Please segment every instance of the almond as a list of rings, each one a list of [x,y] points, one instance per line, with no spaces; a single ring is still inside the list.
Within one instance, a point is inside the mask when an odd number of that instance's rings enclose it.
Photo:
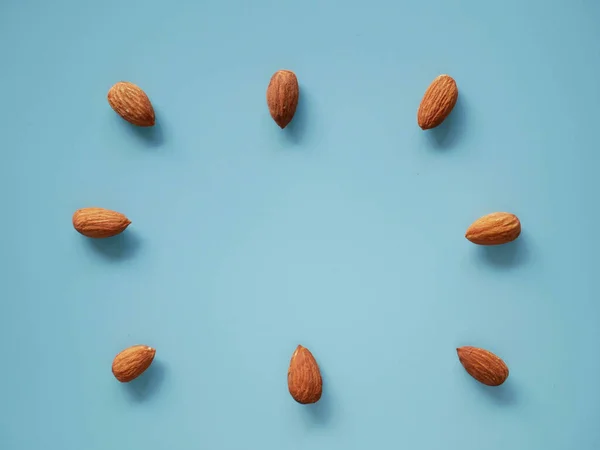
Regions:
[[[73,225],[76,230],[83,235],[92,238],[105,238],[114,236],[121,233],[128,227],[131,222],[126,216],[120,213],[106,209],[93,207],[80,209],[75,212],[72,219]]]
[[[289,392],[296,401],[302,404],[308,404],[317,402],[321,398],[322,392],[322,380],[319,368],[315,359],[309,350],[299,345],[296,349],[292,356],[288,372],[288,384]]]
[[[114,359],[112,366],[112,371],[115,377],[121,382],[128,382],[138,377],[150,366],[153,361],[156,351],[155,349],[144,345],[137,345],[128,348],[119,353]]]
[[[297,107],[299,96],[299,87],[297,77],[292,71],[286,70],[278,70],[272,77],[267,89],[267,102],[271,116],[278,125],[283,129],[288,125],[294,116]]]
[[[475,221],[467,230],[465,236],[470,241],[479,245],[498,245],[507,243],[516,239],[521,234],[521,225],[519,219],[514,214],[503,212],[495,212],[482,217]]]
[[[144,91],[135,84],[128,82],[118,82],[108,91],[108,101],[111,107],[125,120],[135,125],[143,127],[149,127],[155,125],[155,115],[153,107],[148,97]]]
[[[489,386],[499,386],[505,382],[509,374],[509,370],[503,360],[494,354],[484,349],[468,346],[464,346],[457,349],[458,356],[461,363],[469,374],[478,381]]]
[[[458,89],[455,80],[451,77],[447,75],[439,75],[431,84],[426,91],[420,105],[417,116],[418,124],[423,130],[434,128],[441,124],[449,115],[453,109],[457,101],[458,95]]]

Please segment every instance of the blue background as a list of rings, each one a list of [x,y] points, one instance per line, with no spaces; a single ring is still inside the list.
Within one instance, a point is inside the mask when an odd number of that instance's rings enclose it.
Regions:
[[[0,189],[2,193],[2,299],[0,303],[0,447],[7,450],[310,449],[462,449],[584,450],[600,448],[600,352],[600,308],[597,296],[599,159],[598,141],[600,4],[597,0],[417,1],[292,1],[2,0],[0,7]],[[298,343],[310,348],[323,369],[324,398],[314,406],[297,405],[288,394],[286,374],[290,356]],[[441,72],[455,77],[461,94],[453,114],[439,129],[423,133],[416,124],[416,111],[427,85]],[[155,105],[158,124],[154,130],[138,130],[120,119],[105,101],[108,89],[119,79],[139,84]],[[496,210],[518,214],[524,233],[515,243],[497,248],[477,248],[462,237],[471,221]],[[284,68],[297,72],[302,96],[294,122],[282,132],[269,116],[264,94],[272,72]],[[512,372],[506,384],[496,390],[477,384],[460,366],[454,348],[463,345],[483,346],[504,358]],[[126,213],[133,223],[122,236],[106,241],[90,241],[72,230],[71,213],[85,206],[100,206]],[[144,376],[129,385],[119,384],[110,373],[112,359],[119,350],[139,342],[157,348],[156,362]]]

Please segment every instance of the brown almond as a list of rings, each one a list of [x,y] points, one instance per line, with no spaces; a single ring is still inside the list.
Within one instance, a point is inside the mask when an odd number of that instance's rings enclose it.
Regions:
[[[118,212],[102,208],[91,207],[77,210],[74,214],[72,220],[74,228],[83,235],[92,238],[105,238],[114,236],[121,233],[128,227],[131,222],[126,216]]]
[[[478,381],[489,386],[499,386],[505,382],[509,374],[509,369],[502,359],[491,352],[483,349],[469,346],[464,346],[457,349],[458,356],[461,363],[467,372]]]
[[[418,125],[424,130],[430,129],[438,126],[446,119],[453,109],[457,101],[458,95],[458,89],[455,80],[448,75],[439,75],[431,84],[426,91],[419,107],[417,117]]]
[[[137,345],[128,348],[119,353],[114,359],[112,366],[112,371],[115,377],[121,382],[128,382],[138,377],[150,366],[153,361],[156,351],[155,349],[144,345]]]
[[[288,372],[288,384],[289,392],[296,401],[302,404],[308,404],[317,402],[321,398],[322,392],[322,380],[319,368],[315,359],[309,350],[299,345],[296,349],[292,356]]]
[[[521,224],[516,215],[504,212],[495,212],[482,217],[475,221],[467,230],[465,236],[470,241],[479,245],[501,245],[515,240],[521,234]]]
[[[296,111],[299,97],[299,87],[297,78],[293,71],[285,70],[278,70],[272,77],[268,86],[266,96],[270,113],[275,122],[283,129],[290,123]]]
[[[135,84],[128,82],[118,82],[108,91],[108,101],[111,107],[125,120],[135,125],[143,127],[149,127],[155,125],[155,115],[153,107],[148,97],[144,91]]]

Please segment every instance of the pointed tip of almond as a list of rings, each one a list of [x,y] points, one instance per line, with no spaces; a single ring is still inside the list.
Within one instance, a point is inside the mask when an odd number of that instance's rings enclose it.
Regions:
[[[156,118],[155,113],[153,107],[151,107],[151,109],[147,118],[145,122],[141,125],[139,126],[146,127],[151,127],[155,126],[156,122]]]

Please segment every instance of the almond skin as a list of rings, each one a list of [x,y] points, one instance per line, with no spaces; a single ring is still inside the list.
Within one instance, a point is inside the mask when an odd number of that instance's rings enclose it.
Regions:
[[[458,99],[458,89],[455,80],[451,77],[447,75],[439,75],[431,84],[426,91],[419,107],[417,117],[418,125],[424,130],[434,128],[438,126],[446,119],[453,109]]]
[[[502,359],[491,352],[483,349],[469,346],[464,346],[457,349],[458,356],[461,363],[467,372],[478,381],[489,386],[499,386],[505,382],[509,374],[509,369]]]
[[[153,361],[156,351],[155,349],[144,345],[137,345],[128,348],[119,353],[114,359],[112,366],[112,371],[115,377],[121,382],[129,382],[138,377],[150,366]]]
[[[135,84],[128,82],[118,82],[108,91],[108,101],[113,110],[119,114],[125,120],[135,125],[143,127],[155,126],[155,115],[153,107],[148,97],[144,91]]]
[[[108,238],[119,234],[125,230],[131,222],[126,216],[120,213],[106,209],[93,207],[80,209],[75,212],[72,219],[73,225],[76,230],[83,235],[92,238]]]
[[[475,221],[467,230],[465,236],[470,241],[479,245],[501,245],[515,240],[521,234],[521,225],[519,219],[514,214],[503,212],[495,212],[482,217]]]
[[[283,129],[290,123],[296,111],[299,97],[299,87],[297,77],[292,71],[286,70],[278,70],[272,77],[268,86],[266,96],[270,113],[275,122]]]
[[[299,345],[296,349],[292,356],[288,372],[288,385],[289,391],[292,396],[298,403],[305,404],[315,403],[321,398],[322,392],[322,380],[319,368],[315,359],[309,350]]]

